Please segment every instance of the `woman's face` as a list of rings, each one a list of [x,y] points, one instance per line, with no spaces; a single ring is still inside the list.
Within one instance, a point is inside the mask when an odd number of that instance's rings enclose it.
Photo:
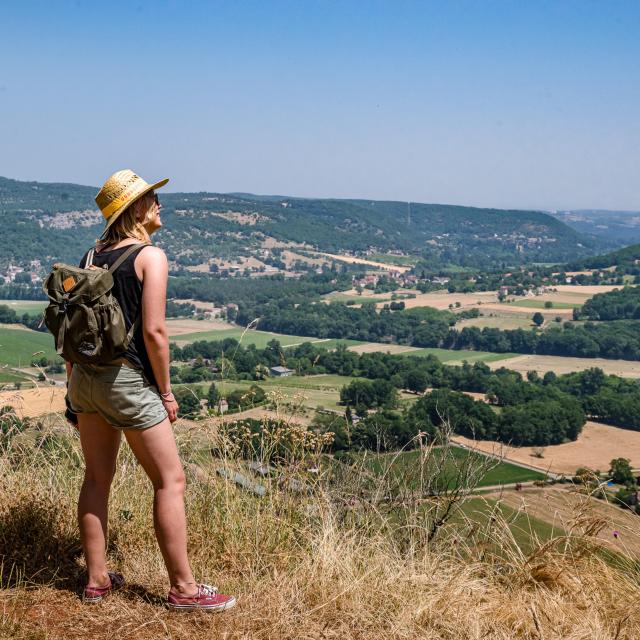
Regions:
[[[159,202],[157,194],[151,192],[144,197],[144,204],[143,225],[149,236],[163,226],[160,218],[160,211],[162,207]]]

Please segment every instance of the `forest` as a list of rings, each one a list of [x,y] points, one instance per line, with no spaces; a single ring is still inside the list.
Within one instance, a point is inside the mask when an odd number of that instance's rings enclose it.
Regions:
[[[297,306],[288,306],[283,299],[278,304],[270,303],[258,307],[242,305],[238,312],[238,323],[243,324],[260,317],[259,328],[268,331],[321,338],[352,339],[375,342],[390,342],[420,347],[437,347],[458,350],[477,350],[494,352],[551,355],[574,357],[640,360],[640,322],[631,320],[602,323],[587,322],[583,325],[567,323],[541,331],[523,329],[503,330],[491,327],[465,327],[460,330],[453,327],[456,318],[450,314],[425,307],[403,311],[392,312],[383,310],[378,314],[373,305],[363,304],[359,310],[339,303],[325,304],[302,303]]]
[[[598,294],[594,296],[585,303],[582,308],[574,310],[574,318],[579,319],[586,318],[590,320],[596,320],[605,321],[625,319],[640,319],[640,287],[636,286],[629,286],[605,293]]]
[[[327,373],[359,378],[341,391],[341,401],[359,415],[366,416],[369,409],[393,410],[398,407],[398,390],[404,389],[421,395],[428,389],[447,389],[453,392],[472,392],[485,394],[487,403],[458,394],[444,396],[446,406],[461,416],[473,416],[474,420],[470,422],[462,418],[459,426],[454,423],[454,429],[461,434],[507,442],[536,445],[555,444],[576,438],[587,417],[604,423],[640,431],[640,382],[604,374],[599,368],[558,376],[551,372],[542,377],[531,371],[526,378],[504,367],[492,372],[484,362],[459,366],[444,365],[436,357],[406,357],[381,353],[356,354],[340,346],[335,351],[328,351],[308,343],[283,350],[277,341],[271,341],[265,349],[241,346],[233,338],[222,341],[202,341],[180,348],[172,345],[172,359],[176,361],[196,361],[188,370],[189,382],[213,378],[203,360],[219,362],[224,356],[234,364],[225,370],[237,378],[252,380],[261,378],[266,368],[284,363],[299,375],[307,375]]]
[[[429,241],[430,247],[423,257],[442,265],[452,263],[488,266],[532,262],[559,262],[583,257],[611,246],[607,241],[577,232],[553,217],[540,211],[485,209],[452,205],[412,203],[409,218],[407,202],[389,201],[266,197],[246,194],[188,193],[162,193],[164,228],[158,235],[157,242],[174,261],[197,255],[205,256],[237,254],[249,246],[258,247],[264,237],[272,237],[280,241],[301,243],[325,251],[366,251],[374,247],[382,251],[399,250],[420,255]],[[25,182],[0,177],[0,213],[3,219],[4,242],[0,248],[0,265],[39,258],[44,262],[77,261],[95,239],[102,223],[93,199],[98,188],[70,184]],[[251,215],[254,221],[250,226],[239,223],[232,215]],[[67,213],[77,222],[66,224]]]

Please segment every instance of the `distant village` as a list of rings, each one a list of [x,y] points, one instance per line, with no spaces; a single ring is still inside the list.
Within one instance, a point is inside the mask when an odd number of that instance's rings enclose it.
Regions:
[[[41,261],[37,258],[29,262],[27,267],[11,265],[10,263],[4,270],[0,271],[0,283],[7,284],[13,283],[26,284],[39,284],[43,279],[41,275],[42,269]]]

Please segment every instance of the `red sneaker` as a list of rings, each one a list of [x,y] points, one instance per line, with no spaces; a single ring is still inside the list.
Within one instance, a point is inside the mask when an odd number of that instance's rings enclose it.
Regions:
[[[190,596],[181,596],[170,591],[168,597],[167,603],[169,608],[183,610],[196,610],[221,611],[232,608],[236,603],[236,599],[234,596],[219,594],[217,588],[213,586],[203,584],[199,584],[197,594]]]
[[[119,573],[109,572],[108,574],[110,581],[109,585],[105,587],[92,587],[86,586],[84,589],[82,598],[83,602],[93,604],[99,602],[112,591],[122,588],[125,583],[124,577]]]

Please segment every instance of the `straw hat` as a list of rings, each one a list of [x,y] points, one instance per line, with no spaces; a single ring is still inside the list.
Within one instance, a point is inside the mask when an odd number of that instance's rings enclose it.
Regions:
[[[125,209],[147,193],[163,186],[170,180],[167,178],[153,184],[149,184],[131,170],[127,169],[116,172],[110,176],[96,196],[95,200],[107,222],[106,228],[112,225],[119,216]]]

